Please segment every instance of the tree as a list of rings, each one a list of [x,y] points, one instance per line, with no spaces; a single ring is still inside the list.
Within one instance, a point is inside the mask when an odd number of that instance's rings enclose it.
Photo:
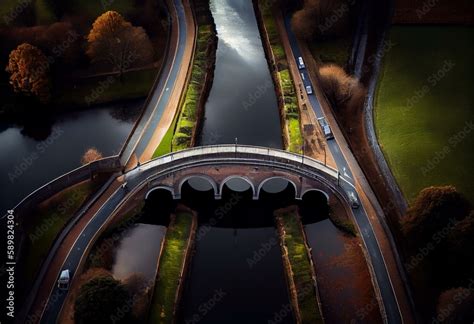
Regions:
[[[471,208],[470,204],[464,196],[455,190],[457,189],[452,186],[444,186],[440,187],[429,187],[422,190],[412,205],[408,210],[406,215],[401,222],[401,227],[403,232],[419,244],[423,244],[431,239],[433,235],[449,225],[463,219],[468,215]]]
[[[76,324],[87,324],[120,323],[128,323],[130,316],[128,303],[129,305],[130,296],[125,287],[111,276],[101,276],[90,280],[81,287],[75,302],[74,320]]]
[[[103,157],[102,153],[95,148],[91,147],[93,148],[89,148],[84,154],[81,160],[81,162],[83,165],[102,159]]]
[[[443,292],[439,297],[436,312],[436,323],[472,323],[474,319],[474,307],[472,307],[474,303],[474,295],[471,288],[458,287],[460,288],[453,288]]]
[[[9,60],[6,70],[10,74],[10,82],[15,92],[35,96],[43,103],[47,103],[50,98],[49,61],[40,49],[27,43],[23,43],[10,53]]]
[[[124,71],[134,66],[150,63],[153,58],[153,50],[151,42],[145,31],[142,27],[134,27],[131,23],[126,21],[120,14],[114,11],[108,11],[97,18],[87,38],[88,43],[87,54],[93,63],[97,63],[104,64],[115,71],[118,71],[121,77]]]
[[[322,87],[329,100],[335,109],[348,108],[346,107],[353,108],[362,104],[365,97],[365,90],[357,78],[354,77],[347,74],[343,68],[333,64],[323,66],[319,69],[319,73]]]
[[[349,19],[351,8],[351,1],[347,0],[308,0],[302,9],[295,12],[292,18],[292,26],[297,36],[307,40],[321,39],[335,37],[342,35],[348,29]]]

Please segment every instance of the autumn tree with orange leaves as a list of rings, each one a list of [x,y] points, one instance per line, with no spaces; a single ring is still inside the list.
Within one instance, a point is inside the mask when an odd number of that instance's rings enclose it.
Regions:
[[[43,52],[38,48],[27,43],[23,43],[10,53],[9,60],[6,70],[10,75],[10,82],[15,92],[37,97],[42,103],[47,103],[50,98],[49,62]]]
[[[87,38],[88,43],[87,54],[93,63],[104,64],[115,71],[119,71],[120,78],[125,70],[151,62],[153,58],[153,48],[150,40],[143,27],[134,27],[131,23],[126,21],[120,14],[114,11],[108,11],[97,18]]]

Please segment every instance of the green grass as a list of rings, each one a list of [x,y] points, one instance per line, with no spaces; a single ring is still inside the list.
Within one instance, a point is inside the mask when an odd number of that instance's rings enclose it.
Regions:
[[[89,16],[90,17],[95,18],[107,11],[112,10],[116,11],[123,15],[127,15],[131,14],[135,11],[134,0],[105,0],[101,1],[95,0],[71,0],[69,6],[73,12],[80,12]]]
[[[351,44],[352,41],[350,35],[347,37],[342,37],[335,39],[330,39],[322,41],[316,41],[309,44],[311,52],[315,58],[319,59],[323,63],[327,64],[332,63],[336,64],[342,67],[344,67],[348,61],[350,52]]]
[[[323,323],[322,317],[319,309],[315,291],[312,287],[314,286],[314,282],[311,276],[312,271],[308,253],[302,231],[300,220],[295,212],[287,211],[278,213],[277,219],[282,223],[285,230],[285,234],[283,238],[283,243],[287,248],[289,260],[292,268],[293,278],[298,294],[298,304],[300,311],[302,323]],[[308,293],[309,288],[310,292]]]
[[[160,261],[158,277],[155,287],[151,305],[149,323],[173,323],[173,315],[174,303],[178,289],[178,285],[182,267],[185,260],[185,250],[190,234],[192,223],[192,214],[181,212],[176,215],[175,223],[168,228],[165,239],[165,244]]]
[[[294,83],[288,68],[288,63],[283,45],[282,45],[276,22],[272,12],[270,6],[260,6],[261,13],[270,44],[271,49],[276,61],[278,82],[282,92],[283,107],[286,125],[288,129],[288,151],[302,154],[303,138],[300,125],[300,118],[296,91]]]
[[[427,186],[453,184],[474,203],[474,188],[472,180],[472,167],[474,163],[474,138],[472,130],[465,132],[464,139],[457,140],[455,136],[460,136],[468,123],[474,121],[474,94],[472,90],[474,65],[472,59],[474,55],[474,27],[462,27],[408,26],[393,28],[390,36],[394,46],[386,55],[376,100],[375,121],[378,138],[385,156],[402,191],[408,200],[412,201],[418,192]],[[446,75],[434,85],[432,75],[443,68],[448,60],[455,64],[451,69],[446,68]],[[426,94],[417,96],[417,92]],[[445,155],[444,150],[450,150]]]
[[[46,0],[36,0],[34,4],[35,8],[36,18],[36,23],[39,25],[47,25],[53,23],[57,21],[57,18],[54,13],[53,8],[51,8],[50,4],[48,4]]]
[[[198,118],[197,114],[199,101],[204,89],[208,60],[208,51],[209,41],[214,35],[214,31],[211,25],[203,25],[198,28],[196,49],[189,83],[177,118],[175,119],[152,156],[155,158],[167,154],[173,151],[178,151],[186,149],[190,147],[192,142],[192,136],[195,132],[197,124]]]
[[[46,205],[39,207],[36,212],[31,214],[31,218],[26,225],[25,233],[29,238],[25,241],[27,246],[25,255],[27,259],[23,259],[22,264],[24,264],[25,272],[22,278],[26,283],[32,283],[38,271],[42,261],[45,258],[55,239],[65,225],[86,200],[97,188],[97,184],[89,182],[85,182],[67,189],[60,193],[55,197]]]
[[[92,104],[97,104],[121,100],[133,99],[147,96],[152,87],[158,71],[157,69],[149,69],[145,70],[127,72],[123,76],[123,82],[120,81],[118,76],[102,77],[85,79],[81,82],[77,83],[75,89],[73,85],[60,90],[56,97],[55,104],[60,105],[87,106],[87,98],[94,99],[94,92],[103,89],[102,93],[98,94]]]

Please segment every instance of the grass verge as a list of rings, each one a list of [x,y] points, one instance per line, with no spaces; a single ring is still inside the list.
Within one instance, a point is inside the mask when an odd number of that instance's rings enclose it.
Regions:
[[[375,112],[375,125],[380,146],[401,189],[408,201],[412,201],[421,189],[434,185],[453,185],[474,203],[474,188],[471,175],[474,162],[474,137],[471,132],[474,128],[474,93],[472,89],[474,64],[472,58],[474,54],[474,27],[420,26],[399,26],[392,28],[390,38],[394,46],[386,55],[376,99]]]
[[[30,218],[25,226],[25,234],[27,237],[23,254],[25,257],[21,262],[23,286],[30,287],[34,280],[43,260],[47,255],[56,238],[67,223],[89,197],[99,188],[102,183],[101,181],[95,182],[87,181],[65,190],[61,192],[39,205],[36,212],[32,213]]]
[[[280,90],[280,99],[282,103],[284,120],[288,135],[287,137],[288,141],[286,150],[296,153],[302,153],[303,137],[301,130],[299,110],[295,85],[288,68],[288,63],[284,48],[279,35],[276,22],[272,10],[272,6],[262,5],[259,1],[259,7],[262,17],[262,21],[265,27],[272,52],[275,58],[276,76],[278,80],[277,86]]]
[[[311,274],[314,273],[306,245],[300,219],[298,214],[297,207],[291,207],[286,209],[275,212],[277,224],[280,232],[280,238],[286,253],[289,263],[291,276],[290,281],[293,281],[294,285],[290,285],[290,290],[294,289],[293,295],[297,295],[298,308],[302,323],[323,323],[323,321],[314,287],[314,281]]]
[[[191,234],[192,221],[192,214],[185,212],[178,212],[171,222],[166,234],[164,246],[158,270],[158,277],[155,286],[150,310],[149,323],[172,323],[173,319],[175,303],[181,277],[181,273],[185,260],[187,244]]]

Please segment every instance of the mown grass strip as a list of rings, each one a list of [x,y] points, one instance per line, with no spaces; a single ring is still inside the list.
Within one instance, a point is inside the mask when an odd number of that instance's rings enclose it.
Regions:
[[[288,68],[288,63],[284,48],[279,35],[275,18],[272,12],[271,6],[263,5],[259,1],[259,6],[262,17],[262,20],[266,30],[272,52],[275,58],[276,73],[278,80],[278,85],[281,90],[281,99],[283,103],[283,113],[285,117],[286,128],[288,132],[288,146],[286,149],[295,153],[302,153],[303,137],[301,130],[299,109],[298,107],[297,94],[295,86]]]
[[[171,222],[166,234],[164,246],[158,270],[158,277],[155,286],[150,311],[149,323],[172,323],[176,297],[178,293],[181,274],[186,255],[186,251],[191,232],[193,217],[190,213],[184,212],[179,212]]]
[[[189,148],[192,144],[192,138],[196,131],[199,116],[198,115],[199,105],[201,97],[206,85],[206,79],[208,68],[209,60],[208,56],[212,38],[216,36],[213,26],[208,24],[198,26],[196,48],[193,63],[191,75],[184,99],[181,105],[179,114],[170,127],[158,147],[155,151],[153,157],[155,158],[172,152]]]
[[[298,308],[302,323],[324,323],[319,307],[313,280],[312,275],[313,271],[305,241],[300,219],[296,207],[277,211],[275,214],[280,232],[280,238],[285,248],[291,269],[291,279],[294,284],[293,288],[297,297]]]

